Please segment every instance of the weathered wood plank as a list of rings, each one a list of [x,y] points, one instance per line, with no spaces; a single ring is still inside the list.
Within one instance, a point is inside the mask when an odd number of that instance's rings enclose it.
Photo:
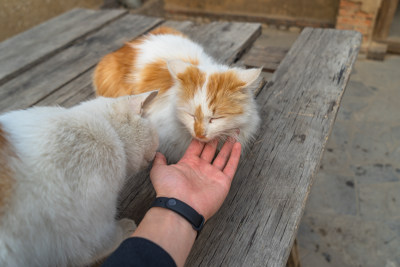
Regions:
[[[197,24],[190,22],[179,22],[168,21],[164,25],[175,28],[186,34],[191,38],[204,46],[205,50],[210,54],[215,56],[220,62],[231,63],[250,46],[252,42],[261,32],[261,28],[260,24],[244,23],[237,23],[217,22],[209,24]],[[142,219],[149,206],[154,198],[154,191],[150,183],[147,170],[139,175],[130,178],[132,179],[126,186],[121,194],[120,201],[120,216],[132,218],[139,222]]]
[[[95,93],[92,84],[92,80],[94,68],[93,67],[81,75],[58,90],[36,103],[35,106],[52,106],[57,105],[65,107],[71,107],[83,101],[95,98]]]
[[[299,224],[314,175],[318,168],[321,156],[333,125],[341,99],[360,46],[361,36],[358,32],[306,28],[295,43],[275,73],[272,79],[261,92],[258,97],[262,122],[258,138],[248,155],[242,158],[230,192],[221,210],[206,225],[195,244],[186,266],[285,266]]]
[[[240,58],[240,63],[248,67],[263,67],[263,72],[274,72],[277,68],[287,53],[298,37],[299,35],[298,33],[294,33],[284,32],[267,28],[263,28],[262,34],[254,43],[250,50],[244,55]]]
[[[16,36],[6,40],[0,43],[0,85],[11,78],[64,48],[76,40],[98,29],[108,23],[126,14],[127,10],[99,10],[99,11],[84,9],[75,9],[47,21],[31,29]]]
[[[201,44],[205,47],[206,52],[219,61],[228,64],[234,63],[246,51],[261,33],[261,25],[257,23],[246,23],[224,22],[214,22],[207,24],[197,24],[190,22],[184,22],[170,21],[165,23],[165,25],[175,28],[183,32],[193,40]]]
[[[289,50],[289,48],[275,47],[260,47],[255,44],[241,59],[244,65],[248,67],[255,67],[259,68],[262,67],[263,71],[274,72],[278,67],[281,62]]]
[[[0,87],[0,111],[3,111],[20,108],[25,108],[31,106],[66,84],[94,66],[102,56],[118,48],[124,42],[136,37],[152,28],[163,21],[160,19],[134,15],[127,15],[103,28],[83,40],[64,50],[42,63],[21,74],[15,79],[11,80]]]

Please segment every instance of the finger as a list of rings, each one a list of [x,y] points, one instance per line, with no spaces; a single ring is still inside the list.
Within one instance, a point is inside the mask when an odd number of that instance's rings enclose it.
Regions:
[[[158,152],[157,152],[155,156],[155,158],[153,163],[153,167],[156,166],[166,165],[167,163],[165,156],[162,153]]]
[[[209,142],[205,145],[205,146],[201,154],[201,158],[206,161],[210,163],[214,157],[215,153],[217,148],[218,142],[217,140],[213,140]]]
[[[204,147],[204,143],[201,142],[195,139],[193,139],[189,145],[184,155],[184,156],[188,156],[192,155],[196,156],[200,156],[201,152],[202,152]]]
[[[238,142],[236,142],[233,146],[232,153],[231,151],[230,157],[223,171],[223,173],[227,175],[232,180],[236,172],[240,157],[241,151],[241,144]]]
[[[224,168],[229,158],[229,156],[232,150],[235,140],[231,137],[229,137],[227,141],[224,144],[221,150],[218,154],[213,163],[213,165],[222,171]]]

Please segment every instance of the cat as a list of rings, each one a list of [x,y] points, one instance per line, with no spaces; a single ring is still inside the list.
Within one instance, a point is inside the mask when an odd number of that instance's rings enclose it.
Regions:
[[[97,98],[68,109],[60,107],[35,107],[25,110],[14,111],[0,115],[0,266],[81,266],[90,264],[103,258],[116,249],[123,240],[131,235],[135,228],[135,223],[130,219],[115,220],[118,194],[125,182],[127,174],[137,173],[153,160],[158,144],[157,132],[148,119],[142,115],[157,93],[156,91],[143,94],[116,98]]]
[[[169,162],[175,162],[179,160],[193,137],[205,143],[215,138],[222,139],[232,135],[241,143],[244,148],[249,144],[257,131],[260,120],[254,97],[255,82],[260,75],[261,69],[248,69],[234,68],[218,63],[204,52],[203,48],[180,32],[174,29],[166,27],[161,27],[137,39],[127,43],[120,49],[103,57],[96,67],[93,78],[93,83],[97,96],[115,97],[141,93],[151,90],[159,89],[159,94],[148,110],[149,118],[157,128],[160,140],[159,150],[166,156]]]

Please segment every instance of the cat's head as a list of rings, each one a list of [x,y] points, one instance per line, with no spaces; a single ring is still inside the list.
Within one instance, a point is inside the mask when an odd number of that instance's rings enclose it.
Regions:
[[[186,127],[193,137],[201,141],[209,141],[215,138],[223,136],[235,136],[238,130],[242,131],[247,129],[243,129],[256,113],[256,108],[254,100],[254,92],[252,85],[260,75],[261,69],[246,69],[222,67],[216,70],[201,69],[200,67],[179,60],[167,62],[168,68],[172,76],[174,77],[178,92],[177,105],[177,114],[179,119]]]
[[[158,147],[158,135],[155,128],[145,116],[145,111],[157,94],[157,91],[153,91],[137,95],[124,96],[114,99],[107,99],[112,101],[108,103],[108,117],[110,122],[119,136],[124,145],[128,163],[128,171],[135,172],[146,166],[154,159],[155,153]]]

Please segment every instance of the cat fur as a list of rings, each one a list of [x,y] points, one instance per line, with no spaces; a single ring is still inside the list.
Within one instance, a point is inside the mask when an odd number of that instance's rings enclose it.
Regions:
[[[105,56],[99,63],[94,72],[93,82],[97,96],[115,97],[141,93],[151,90],[160,90],[158,95],[147,111],[149,118],[156,127],[160,138],[160,151],[165,154],[170,162],[175,162],[179,160],[192,138],[207,142],[215,138],[222,139],[228,136],[235,136],[243,147],[247,147],[257,131],[260,120],[254,96],[254,88],[261,69],[243,69],[218,63],[206,53],[202,47],[178,31],[167,27],[161,27],[146,35],[128,43],[118,50]]]
[[[115,98],[98,98],[68,109],[60,107],[38,107],[6,113],[0,116],[0,219],[0,266],[82,266],[90,264],[108,255],[126,238],[132,233],[136,226],[132,220],[124,219],[116,222],[117,197],[125,182],[127,175],[135,173],[148,165],[155,155],[158,144],[157,134],[150,122],[141,115],[146,107],[155,96],[155,91],[140,95]]]

